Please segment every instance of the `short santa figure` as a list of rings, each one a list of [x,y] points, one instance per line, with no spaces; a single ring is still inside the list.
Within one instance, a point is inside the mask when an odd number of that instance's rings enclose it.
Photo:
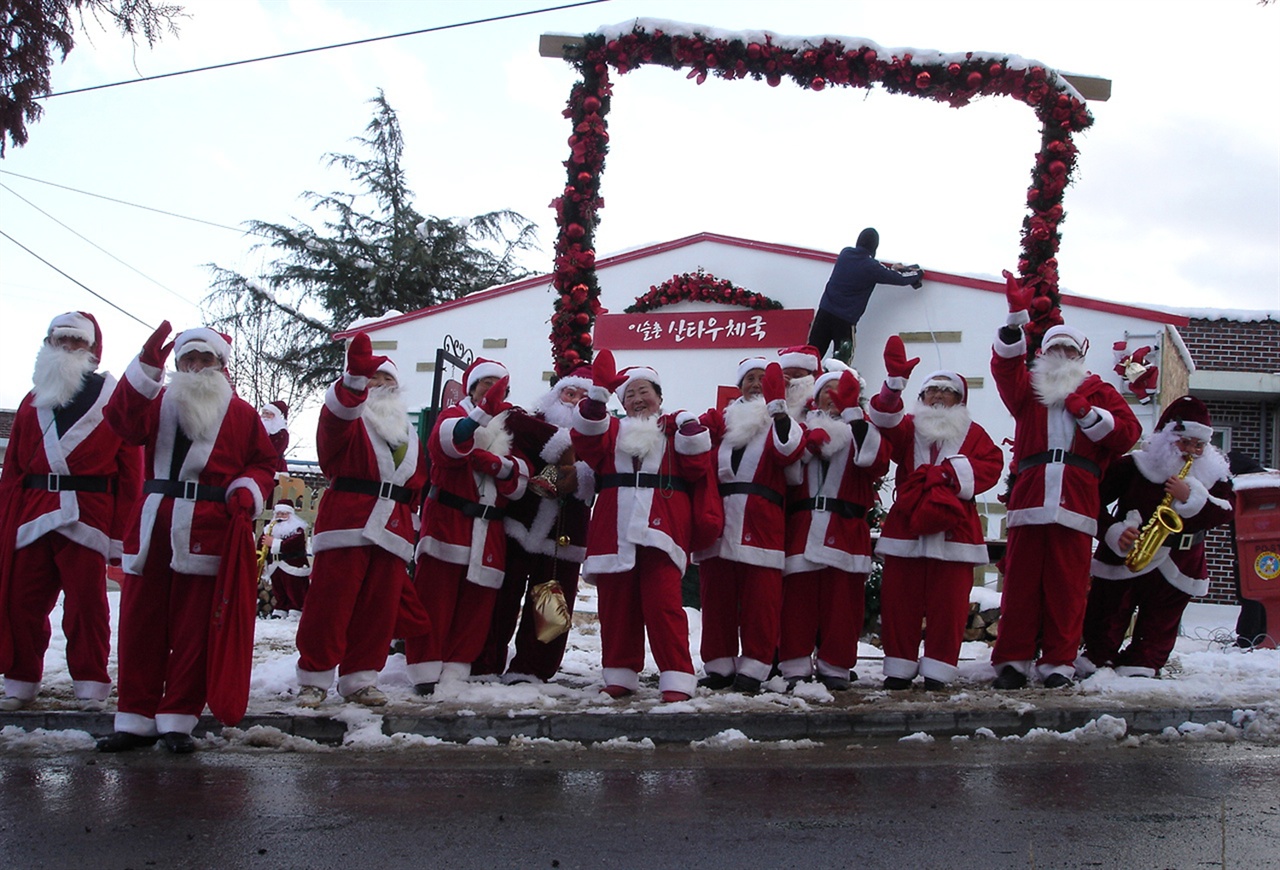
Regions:
[[[1114,343],[1113,350],[1116,361],[1114,371],[1123,379],[1128,390],[1139,399],[1139,404],[1150,404],[1153,392],[1159,388],[1159,370],[1155,363],[1155,352],[1151,346],[1142,346],[1130,352],[1125,341],[1121,340]]]
[[[871,400],[870,419],[891,447],[891,458],[896,465],[895,500],[881,528],[876,552],[884,561],[880,593],[885,689],[908,690],[917,675],[922,676],[927,690],[940,690],[955,679],[973,580],[973,567],[989,562],[975,497],[998,484],[1004,456],[984,429],[970,418],[967,380],[955,371],[937,370],[924,378],[911,413],[907,413],[900,395],[919,358],[907,359],[902,339],[894,334],[885,347],[884,360],[888,376],[879,394]],[[924,656],[919,656],[923,632]]]
[[[124,541],[118,660],[118,707],[113,734],[97,742],[99,751],[116,752],[154,744],[159,736],[168,750],[181,755],[195,750],[191,735],[222,665],[209,665],[210,625],[217,602],[217,576],[228,545],[233,513],[248,522],[258,515],[273,487],[276,456],[254,407],[236,396],[227,376],[230,338],[210,328],[187,329],[166,343],[171,327],[166,320],[147,340],[109,400],[104,413],[108,423],[126,442],[145,446],[146,480]],[[164,365],[171,351],[177,368],[166,377]],[[250,576],[231,580],[253,589],[256,580]],[[251,551],[251,535],[243,544]]]
[[[506,400],[510,373],[500,362],[478,358],[463,372],[464,399],[441,413],[428,439],[431,487],[422,509],[422,534],[417,546],[414,585],[430,616],[433,629],[428,636],[406,639],[407,672],[419,695],[432,695],[438,682],[466,679],[488,636],[494,605],[505,575],[506,542],[503,524],[507,503],[524,496],[530,474],[530,463],[514,449],[512,435],[506,421],[512,405]]]
[[[831,691],[847,690],[856,679],[857,648],[865,613],[865,583],[871,568],[871,540],[867,514],[875,504],[877,487],[889,468],[889,446],[866,420],[862,400],[863,384],[857,373],[836,360],[828,360],[829,369],[815,383],[815,407],[805,416],[805,455],[788,470],[786,540],[779,659],[780,672],[790,685],[815,677]]]
[[[662,413],[662,384],[655,369],[635,365],[617,373],[611,352],[602,349],[593,361],[592,384],[575,415],[573,440],[577,456],[593,468],[598,493],[588,537],[583,577],[598,587],[604,693],[615,698],[629,696],[639,689],[639,674],[645,663],[645,631],[659,671],[659,689],[663,702],[688,701],[696,687],[681,589],[694,533],[693,506],[697,488],[713,486],[710,433],[691,412]],[[617,396],[627,416],[620,418],[607,414],[606,403],[610,395]]]
[[[1183,612],[1192,597],[1206,594],[1209,584],[1205,548],[1206,531],[1232,521],[1233,497],[1228,461],[1209,441],[1213,433],[1209,412],[1201,400],[1185,395],[1168,405],[1144,447],[1112,463],[1102,481],[1101,501],[1112,509],[1104,513],[1092,566],[1093,577],[1084,624],[1084,656],[1076,663],[1082,674],[1107,665],[1125,676],[1155,677],[1166,663],[1177,638]],[[1166,535],[1145,564],[1131,567],[1125,563],[1135,546],[1152,548],[1141,539],[1146,525],[1163,505],[1172,514],[1161,518]],[[1125,633],[1133,625],[1131,641],[1122,649]]]
[[[748,693],[758,692],[771,669],[778,642],[781,613],[785,533],[785,470],[801,457],[805,430],[788,414],[785,379],[780,364],[763,358],[749,358],[738,364],[737,383],[741,396],[721,410],[711,409],[701,418],[711,435],[724,519],[723,533],[709,547],[693,554],[699,568],[702,623],[701,653],[706,674],[698,684],[714,690],[732,687]]]
[[[259,411],[264,427],[267,432],[273,447],[277,452],[279,459],[278,472],[287,473],[286,454],[290,439],[288,425],[289,407],[283,400],[276,400],[263,406]]]
[[[139,495],[142,451],[122,440],[104,421],[104,409],[117,385],[114,376],[96,371],[102,352],[102,335],[92,314],[75,311],[52,319],[37,355],[32,389],[22,400],[15,415],[0,479],[0,670],[5,676],[0,710],[18,710],[31,704],[39,692],[51,631],[49,618],[60,592],[63,596],[63,629],[73,692],[82,709],[100,710],[112,686],[107,670],[110,634],[105,563],[120,564],[124,524]]]
[[[356,333],[347,348],[345,373],[328,388],[321,410],[317,433],[318,460],[329,485],[319,502],[312,541],[313,561],[309,585],[297,635],[298,706],[313,708],[321,706],[336,675],[338,693],[348,701],[371,707],[384,706],[388,700],[377,684],[403,607],[409,606],[415,633],[429,631],[429,621],[409,586],[407,566],[412,557],[417,530],[416,513],[427,478],[423,451],[409,417],[394,361],[374,353],[367,333]]]
[[[262,576],[272,593],[275,604],[271,614],[273,618],[293,617],[300,618],[309,584],[310,567],[307,542],[307,523],[297,514],[291,499],[281,499],[273,506],[273,517],[264,530],[259,542],[260,552],[264,555]]]

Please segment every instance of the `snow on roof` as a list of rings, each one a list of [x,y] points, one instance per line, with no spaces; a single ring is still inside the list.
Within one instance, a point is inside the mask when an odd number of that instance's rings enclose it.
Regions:
[[[1242,474],[1233,476],[1233,487],[1236,492],[1247,490],[1270,489],[1280,490],[1280,471],[1268,471]]]

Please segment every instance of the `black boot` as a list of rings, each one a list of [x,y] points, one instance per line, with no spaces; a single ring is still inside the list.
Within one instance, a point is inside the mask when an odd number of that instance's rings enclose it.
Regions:
[[[696,684],[700,687],[715,690],[721,690],[726,689],[734,685],[735,681],[734,675],[726,675],[713,672],[708,672],[705,676],[699,679]]]
[[[733,687],[736,691],[747,694],[755,694],[761,692],[762,681],[758,679],[739,673],[733,678]]]
[[[425,682],[423,683],[416,683],[414,686],[415,693],[420,696],[430,696],[434,693],[437,683],[435,682]]]
[[[1027,684],[1027,676],[1023,674],[1014,667],[1006,665],[1000,670],[992,684],[992,687],[998,690],[1012,690],[1024,688]]]
[[[912,680],[905,678],[889,676],[884,678],[883,687],[888,690],[896,691],[907,690],[911,688],[912,684]]]
[[[195,752],[195,745],[193,739],[190,734],[179,732],[167,732],[161,735],[161,740],[168,751],[173,754],[189,754]]]
[[[106,737],[99,739],[96,745],[97,751],[102,752],[115,753],[153,746],[159,738],[155,735],[140,735],[128,732],[116,731]]]

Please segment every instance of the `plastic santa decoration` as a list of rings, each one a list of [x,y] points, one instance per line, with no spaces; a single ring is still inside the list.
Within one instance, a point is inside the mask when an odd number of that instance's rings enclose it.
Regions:
[[[1130,352],[1127,348],[1127,343],[1122,340],[1114,343],[1113,348],[1116,361],[1114,370],[1122,379],[1128,391],[1137,397],[1142,405],[1151,402],[1153,392],[1158,386],[1159,370],[1155,363],[1156,351],[1150,346],[1142,346]]]

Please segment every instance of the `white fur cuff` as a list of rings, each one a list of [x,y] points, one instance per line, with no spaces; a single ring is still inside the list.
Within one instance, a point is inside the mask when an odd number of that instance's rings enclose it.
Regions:
[[[766,410],[770,417],[774,417],[778,415],[787,413],[787,404],[785,399],[776,399],[767,403]]]
[[[481,426],[486,426],[492,421],[493,417],[477,405],[468,414],[469,418]]]
[[[1019,311],[1009,312],[1006,322],[1006,325],[1010,327],[1019,327],[1030,322],[1031,318],[1028,310],[1024,309]]]

